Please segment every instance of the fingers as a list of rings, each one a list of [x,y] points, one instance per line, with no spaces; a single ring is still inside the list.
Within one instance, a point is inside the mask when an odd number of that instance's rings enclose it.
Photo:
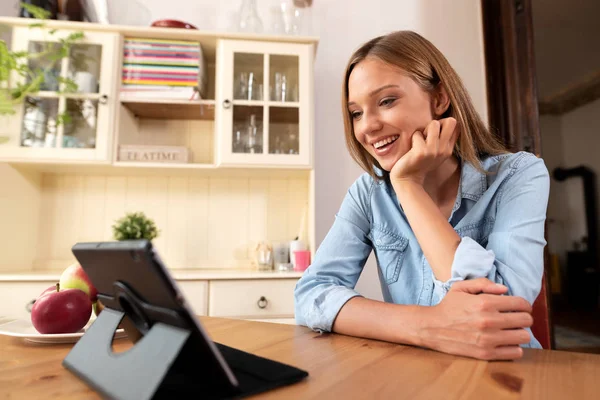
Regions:
[[[440,120],[441,127],[440,138],[445,145],[447,151],[452,152],[459,135],[459,130],[457,127],[457,123],[456,119],[450,117]]]
[[[515,312],[519,312],[532,313],[532,306],[524,298],[516,296],[498,296],[485,294],[481,296],[480,302],[480,309],[483,311]]]
[[[490,336],[482,335],[481,344],[487,347],[515,346],[526,344],[530,342],[530,334],[524,329],[513,329],[509,330],[505,330],[497,331],[492,334],[488,334]]]
[[[436,154],[439,149],[440,141],[440,122],[436,120],[432,120],[426,127],[425,132],[426,142],[430,149],[436,152]]]
[[[500,295],[505,293],[509,290],[506,286],[495,283],[486,278],[478,278],[476,279],[466,280],[458,282],[453,284],[451,290],[459,291],[472,294],[477,294],[484,293],[495,294]]]
[[[518,346],[501,346],[488,351],[483,354],[490,355],[487,357],[477,357],[486,360],[509,360],[520,359],[523,355],[523,349]]]
[[[415,148],[420,149],[426,146],[426,141],[423,135],[420,131],[415,131],[412,136],[412,147]]]
[[[532,326],[533,320],[531,314],[524,312],[505,312],[503,313],[497,312],[495,313],[486,313],[477,321],[476,325],[477,329],[484,331],[528,328]]]

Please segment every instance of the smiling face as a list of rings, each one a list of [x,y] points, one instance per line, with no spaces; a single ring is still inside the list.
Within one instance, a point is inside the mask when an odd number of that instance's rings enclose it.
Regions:
[[[350,114],[355,138],[379,163],[384,170],[390,171],[396,162],[410,150],[411,146],[413,133],[418,130],[422,132],[427,125],[433,118],[434,107],[431,95],[423,89],[401,69],[385,63],[375,58],[368,57],[356,65],[349,76],[348,85],[348,110]]]

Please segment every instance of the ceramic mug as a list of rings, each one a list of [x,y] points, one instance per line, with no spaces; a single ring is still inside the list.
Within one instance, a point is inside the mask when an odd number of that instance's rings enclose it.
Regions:
[[[74,76],[74,81],[78,87],[78,92],[83,93],[97,93],[98,89],[98,82],[96,78],[92,73],[85,71],[77,71]]]

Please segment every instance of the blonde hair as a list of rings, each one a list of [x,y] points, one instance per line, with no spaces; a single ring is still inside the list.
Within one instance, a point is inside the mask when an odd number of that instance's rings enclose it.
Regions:
[[[491,133],[475,110],[469,95],[460,78],[444,56],[431,42],[413,31],[397,31],[384,36],[377,37],[367,42],[354,52],[346,68],[342,94],[342,111],[344,119],[346,141],[350,154],[357,163],[376,180],[387,179],[389,175],[357,140],[354,134],[353,121],[348,108],[348,83],[350,75],[356,65],[369,56],[401,69],[425,91],[431,93],[441,84],[445,87],[449,100],[449,107],[441,118],[452,117],[456,119],[460,134],[453,152],[459,159],[470,163],[481,171],[480,160],[485,156],[507,153],[506,149],[497,137]],[[379,177],[373,167],[377,167],[384,175]]]

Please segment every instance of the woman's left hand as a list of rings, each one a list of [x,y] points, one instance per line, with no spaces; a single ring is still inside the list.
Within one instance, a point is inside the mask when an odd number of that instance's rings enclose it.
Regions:
[[[429,123],[424,132],[416,131],[412,137],[412,148],[403,156],[397,161],[390,172],[390,177],[392,184],[408,181],[422,185],[428,172],[438,167],[453,154],[454,146],[458,137],[458,133],[459,129],[456,129],[456,120],[452,117],[439,120],[434,120]]]

